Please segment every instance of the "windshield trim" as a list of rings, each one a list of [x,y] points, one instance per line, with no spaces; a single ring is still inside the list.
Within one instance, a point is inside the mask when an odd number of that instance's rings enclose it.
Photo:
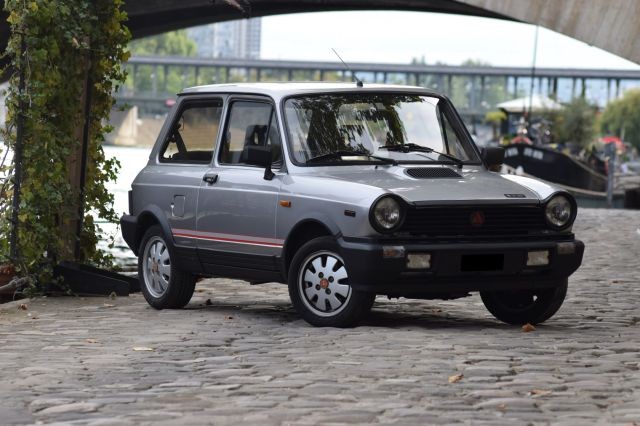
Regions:
[[[481,153],[456,110],[449,99],[444,95],[427,90],[422,91],[413,89],[411,90],[369,90],[364,93],[375,94],[401,95],[414,94],[420,96],[432,97],[442,101],[444,112],[456,134],[470,144],[479,161],[467,161],[461,160],[461,165],[480,166],[478,165],[486,166],[482,160]],[[288,100],[293,99],[312,96],[317,96],[325,94],[340,95],[358,93],[362,93],[347,89],[320,93],[316,92],[304,93],[299,93],[283,97],[279,103],[281,119],[285,132],[284,136],[287,147],[286,152],[291,163],[297,167],[315,167],[338,166],[363,165],[388,165],[378,161],[373,161],[369,160],[361,161],[338,161],[323,163],[315,163],[309,164],[297,161],[293,153],[292,141],[290,139],[290,132],[289,123],[286,117],[285,110],[285,105]],[[456,164],[452,161],[440,161],[436,160],[432,161],[416,160],[396,160],[398,164]]]

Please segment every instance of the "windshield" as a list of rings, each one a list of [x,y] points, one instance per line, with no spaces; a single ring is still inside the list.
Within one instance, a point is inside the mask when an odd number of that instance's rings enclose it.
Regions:
[[[285,116],[288,126],[290,146],[295,162],[299,164],[329,164],[334,165],[347,162],[376,162],[389,158],[400,163],[411,162],[479,162],[477,154],[466,138],[459,138],[442,110],[443,101],[439,98],[410,94],[350,93],[314,95],[291,98],[285,102]]]

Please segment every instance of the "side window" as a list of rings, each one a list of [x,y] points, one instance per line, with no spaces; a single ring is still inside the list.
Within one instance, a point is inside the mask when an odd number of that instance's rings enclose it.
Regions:
[[[210,163],[214,152],[222,111],[222,100],[214,100],[189,104],[181,111],[179,119],[175,121],[160,156],[160,161],[168,163],[199,163],[206,164]]]
[[[235,101],[231,105],[228,122],[222,142],[219,159],[222,164],[245,164],[246,150],[248,146],[262,146],[271,148],[274,169],[280,167],[282,159],[281,139],[273,106],[268,103],[252,101]]]

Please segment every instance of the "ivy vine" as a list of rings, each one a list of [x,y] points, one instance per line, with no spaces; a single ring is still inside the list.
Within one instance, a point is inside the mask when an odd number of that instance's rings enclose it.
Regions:
[[[94,220],[95,215],[112,223],[118,221],[113,206],[113,195],[106,190],[105,184],[116,178],[120,165],[116,159],[106,159],[101,145],[111,128],[105,124],[114,105],[113,94],[125,80],[126,75],[121,65],[128,59],[127,45],[131,35],[124,25],[126,14],[122,10],[122,0],[4,0],[12,33],[5,53],[10,58],[12,74],[7,95],[7,124],[2,136],[10,150],[15,147],[17,119],[22,115],[24,124],[23,173],[18,221],[18,259],[12,259],[21,275],[36,275],[42,284],[51,278],[52,268],[57,261],[69,260],[68,222],[79,219],[77,207],[81,198],[85,206],[80,237],[80,251],[75,260],[101,266],[111,265],[113,258],[96,247],[104,232]],[[88,141],[86,178],[83,197],[72,183],[70,160],[82,144],[85,115],[83,96],[88,93],[91,101],[88,115]],[[10,176],[0,196],[0,256],[8,260],[14,164],[4,171]],[[25,90],[19,91],[19,70],[23,70]]]

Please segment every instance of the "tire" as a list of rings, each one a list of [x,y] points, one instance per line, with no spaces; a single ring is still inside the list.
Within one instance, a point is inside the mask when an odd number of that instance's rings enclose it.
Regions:
[[[566,296],[568,280],[564,280],[561,285],[553,288],[535,289],[529,290],[480,292],[481,297],[484,304],[487,309],[496,319],[512,325],[535,324],[541,323],[552,317],[560,308]]]
[[[142,239],[138,259],[138,273],[141,290],[147,302],[156,309],[177,309],[182,308],[188,304],[194,292],[196,279],[193,275],[176,267],[173,263],[174,255],[172,250],[166,242],[166,238],[159,225],[153,225],[147,229]]]
[[[312,325],[322,327],[353,327],[369,312],[375,299],[375,294],[355,290],[348,285],[348,275],[346,267],[339,253],[339,246],[332,237],[319,237],[308,242],[299,249],[293,258],[289,268],[288,283],[290,299],[295,308],[305,321]]]

